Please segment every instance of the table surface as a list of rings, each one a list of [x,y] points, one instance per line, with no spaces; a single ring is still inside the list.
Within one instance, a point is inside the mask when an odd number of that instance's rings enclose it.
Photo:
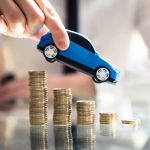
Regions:
[[[88,150],[97,150],[101,149],[105,150],[150,150],[150,117],[149,113],[150,107],[149,103],[145,102],[141,103],[141,101],[135,103],[132,108],[135,117],[141,120],[141,126],[135,127],[128,125],[122,125],[118,121],[117,126],[101,125],[97,122],[94,126],[83,126],[74,124],[72,127],[62,126],[52,126],[51,116],[50,118],[48,127],[40,126],[29,126],[28,108],[17,109],[8,113],[0,112],[0,150],[46,150],[44,149],[53,150],[83,150],[81,149]],[[52,115],[52,112],[48,113]]]

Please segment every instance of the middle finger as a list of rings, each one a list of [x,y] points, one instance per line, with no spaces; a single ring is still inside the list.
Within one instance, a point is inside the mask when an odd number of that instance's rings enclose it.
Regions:
[[[20,8],[23,12],[26,17],[27,21],[27,25],[26,32],[30,34],[30,35],[34,35],[38,33],[43,26],[45,18],[44,19],[44,15],[43,13],[38,6],[34,0],[14,0],[16,3]]]

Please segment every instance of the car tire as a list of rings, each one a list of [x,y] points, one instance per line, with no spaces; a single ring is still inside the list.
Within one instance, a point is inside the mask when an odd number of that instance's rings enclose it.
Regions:
[[[99,79],[98,81],[97,78],[93,77],[92,77],[93,81],[96,83],[100,83]]]
[[[48,60],[50,62],[55,62],[56,59],[58,55],[58,50],[56,46],[54,45],[49,45],[45,46],[45,47],[43,51],[43,53],[47,61]]]
[[[108,81],[110,77],[110,71],[105,67],[101,67],[97,68],[95,72],[95,77],[94,75],[93,79],[96,83],[100,83]]]

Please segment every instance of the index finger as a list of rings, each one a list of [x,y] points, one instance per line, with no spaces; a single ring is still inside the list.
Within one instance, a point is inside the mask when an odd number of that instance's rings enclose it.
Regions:
[[[59,49],[64,50],[68,48],[69,44],[69,40],[68,35],[66,31],[60,18],[57,13],[48,0],[35,0],[39,6],[40,8],[43,12],[45,16],[45,24],[50,30],[52,34],[54,41],[56,45]]]

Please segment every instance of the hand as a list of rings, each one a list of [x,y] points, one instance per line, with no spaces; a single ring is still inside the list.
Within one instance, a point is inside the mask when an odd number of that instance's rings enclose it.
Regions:
[[[29,100],[30,98],[30,91],[28,81],[28,77],[22,77],[22,78],[11,81],[7,83],[3,86],[0,86],[0,106],[2,103],[3,105],[5,101],[7,102],[9,100],[15,98],[20,98],[24,100]],[[52,99],[53,95],[51,86],[48,86],[48,95],[49,99]]]
[[[53,88],[59,88],[57,87],[64,88],[71,88],[74,96],[85,98],[94,97],[96,93],[95,88],[95,87],[91,78],[91,77],[88,76],[82,73],[74,73],[74,74],[54,76],[55,75],[48,75],[47,83],[48,85],[48,98],[51,100],[53,100]],[[6,101],[13,98],[29,99],[30,95],[28,80],[28,77],[22,77],[22,78],[14,80],[9,82],[3,86],[0,86],[0,105],[2,101],[2,100],[6,100]]]
[[[64,27],[58,15],[48,0],[0,0],[0,32],[7,35],[15,37],[29,37],[33,39],[39,39],[44,34],[50,30],[53,36],[55,44],[62,50],[66,49],[69,45],[69,39]]]
[[[24,78],[17,79],[9,82],[3,86],[0,86],[0,104],[3,103],[4,99],[6,101],[14,98],[29,99],[29,90],[28,81],[27,77],[22,77]]]
[[[9,111],[15,108],[15,105],[13,104],[9,101],[3,101],[1,102],[0,103],[0,110],[3,111]]]

